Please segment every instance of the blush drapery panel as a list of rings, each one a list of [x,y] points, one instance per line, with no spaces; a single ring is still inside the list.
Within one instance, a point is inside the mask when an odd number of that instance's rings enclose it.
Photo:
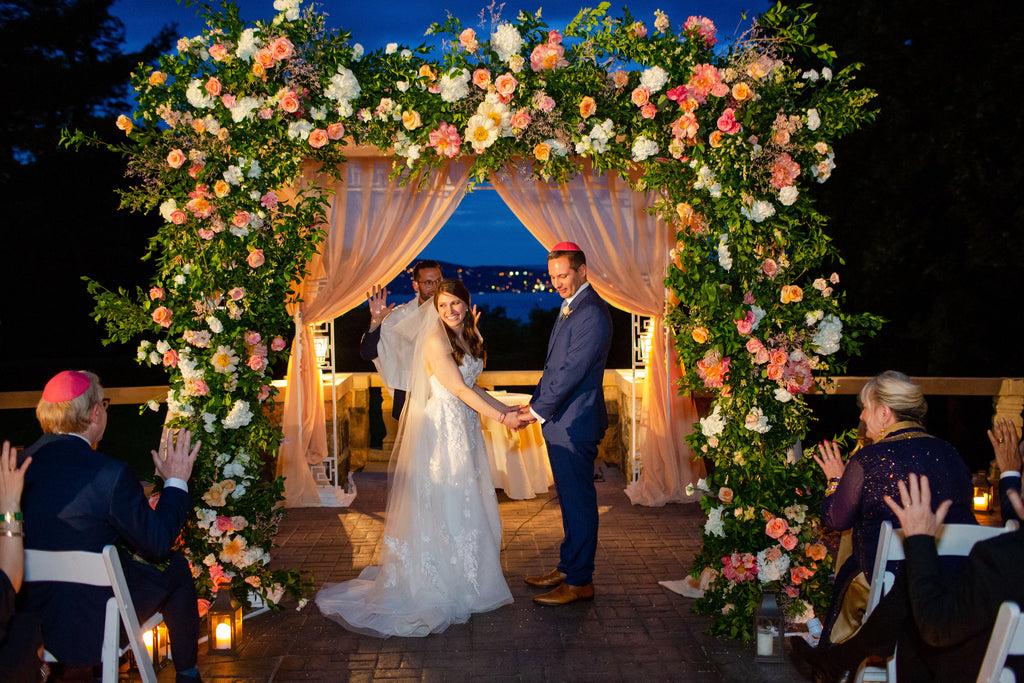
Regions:
[[[692,400],[676,395],[679,371],[661,334],[665,299],[664,279],[671,249],[675,244],[674,231],[661,220],[647,213],[654,196],[632,191],[627,182],[613,174],[598,176],[586,162],[577,178],[564,185],[544,184],[511,171],[507,177],[492,176],[489,180],[516,216],[547,250],[564,239],[578,243],[588,258],[588,280],[609,303],[625,311],[652,318],[653,343],[642,393],[644,421],[638,441],[643,465],[640,479],[625,489],[632,503],[658,507],[670,502],[690,502],[684,487],[703,475],[703,463],[695,459],[685,438],[698,418]]]
[[[285,437],[278,455],[277,474],[285,477],[285,503],[287,507],[320,506],[320,497],[308,466],[318,464],[328,455],[321,375],[317,364],[310,326],[333,319],[358,306],[374,284],[391,281],[417,256],[448,220],[466,193],[469,167],[465,164],[448,164],[433,173],[421,190],[415,178],[403,186],[389,179],[393,157],[381,157],[375,149],[366,156],[350,155],[340,180],[321,182],[332,191],[326,236],[317,255],[310,262],[306,278],[296,289],[302,302],[288,307],[297,324],[289,361],[282,422]],[[302,182],[308,184],[316,180],[317,168],[311,164],[304,169]]]

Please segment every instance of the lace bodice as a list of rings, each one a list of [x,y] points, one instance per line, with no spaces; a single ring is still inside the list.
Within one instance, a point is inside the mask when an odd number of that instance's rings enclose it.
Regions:
[[[463,359],[462,363],[459,367],[460,372],[466,385],[472,387],[476,382],[483,370],[483,360],[467,355]],[[447,401],[452,400],[462,402],[458,399],[446,389],[436,377],[432,375],[430,378],[432,397]]]

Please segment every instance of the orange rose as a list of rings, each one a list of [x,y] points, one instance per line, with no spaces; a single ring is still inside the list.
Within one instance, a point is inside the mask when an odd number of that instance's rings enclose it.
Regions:
[[[696,343],[702,344],[706,342],[709,336],[708,331],[705,327],[695,327],[692,332],[691,335],[693,339]]]
[[[205,132],[207,127],[206,121],[203,119],[193,119],[191,122],[191,126],[196,133],[201,134]]]
[[[436,79],[436,71],[428,65],[424,64],[419,67],[418,75],[422,78],[426,78],[427,80],[432,81]]]
[[[230,191],[230,185],[222,179],[217,181],[214,185],[213,189],[216,196],[222,198],[228,195]]]
[[[827,553],[826,546],[820,543],[813,544],[808,544],[805,549],[806,556],[815,561],[821,561],[826,557]]]
[[[311,147],[316,148],[323,148],[328,142],[328,136],[326,131],[319,128],[317,128],[310,132],[308,140]]]
[[[650,89],[643,87],[637,87],[632,91],[631,100],[637,107],[642,107],[648,103],[650,94]]]
[[[266,69],[273,67],[275,59],[271,51],[267,48],[263,48],[258,51],[255,57],[256,62]]]
[[[796,547],[798,540],[796,536],[792,534],[787,534],[782,537],[780,542],[784,548],[788,551],[792,551]]]
[[[616,88],[624,88],[628,83],[629,77],[627,72],[621,69],[616,71],[611,74],[613,83]]]
[[[536,145],[534,149],[534,155],[537,160],[542,161],[546,161],[550,159],[551,147],[548,143],[543,142]]]
[[[774,539],[780,539],[788,530],[788,524],[785,519],[773,516],[767,523],[765,532],[770,537]]]
[[[150,86],[162,86],[166,82],[167,78],[167,74],[163,72],[159,71],[155,71],[150,74],[148,82]]]
[[[420,114],[414,110],[412,111],[406,111],[402,113],[402,119],[404,127],[408,130],[414,130],[422,125]]]
[[[585,119],[593,115],[596,111],[596,103],[593,97],[589,96],[584,96],[580,102],[579,107],[580,114]]]
[[[328,138],[332,140],[336,140],[341,139],[345,131],[343,124],[339,122],[340,123],[334,123],[329,125],[326,130]]]
[[[720,130],[715,130],[710,134],[709,139],[709,143],[711,147],[716,148],[721,147],[724,135]]]
[[[166,160],[171,167],[176,169],[181,167],[186,162],[186,155],[179,149],[173,149],[168,155]]]
[[[745,82],[741,82],[734,85],[732,89],[732,97],[738,101],[744,101],[750,98],[751,94],[751,90]]]
[[[165,328],[169,327],[171,323],[173,314],[171,310],[163,306],[160,306],[151,313],[153,321]]]
[[[128,117],[124,115],[119,115],[116,121],[116,127],[121,130],[125,132],[126,135],[130,134],[133,129],[134,125],[132,120]]]
[[[261,78],[265,78],[266,74],[266,69],[263,65],[258,62],[254,62],[252,68],[252,73],[256,76]]]

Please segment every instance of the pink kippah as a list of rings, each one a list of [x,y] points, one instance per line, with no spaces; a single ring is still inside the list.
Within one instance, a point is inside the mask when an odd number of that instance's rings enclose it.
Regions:
[[[557,244],[553,247],[552,251],[583,251],[576,243],[565,241],[567,242],[561,242]]]
[[[49,380],[43,390],[42,397],[46,402],[57,403],[68,401],[83,395],[89,389],[90,381],[89,376],[77,371],[67,370],[59,373]]]

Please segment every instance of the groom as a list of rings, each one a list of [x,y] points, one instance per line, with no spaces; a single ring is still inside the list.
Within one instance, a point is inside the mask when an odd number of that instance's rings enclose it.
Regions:
[[[558,567],[543,576],[525,578],[530,585],[555,589],[534,598],[539,604],[558,605],[594,598],[592,577],[597,544],[598,514],[593,469],[598,447],[607,427],[607,416],[603,391],[603,378],[612,332],[609,308],[587,281],[586,257],[580,247],[570,242],[561,242],[547,257],[550,280],[564,301],[550,338],[542,377],[532,397],[529,410],[542,426],[561,508],[564,534]]]

